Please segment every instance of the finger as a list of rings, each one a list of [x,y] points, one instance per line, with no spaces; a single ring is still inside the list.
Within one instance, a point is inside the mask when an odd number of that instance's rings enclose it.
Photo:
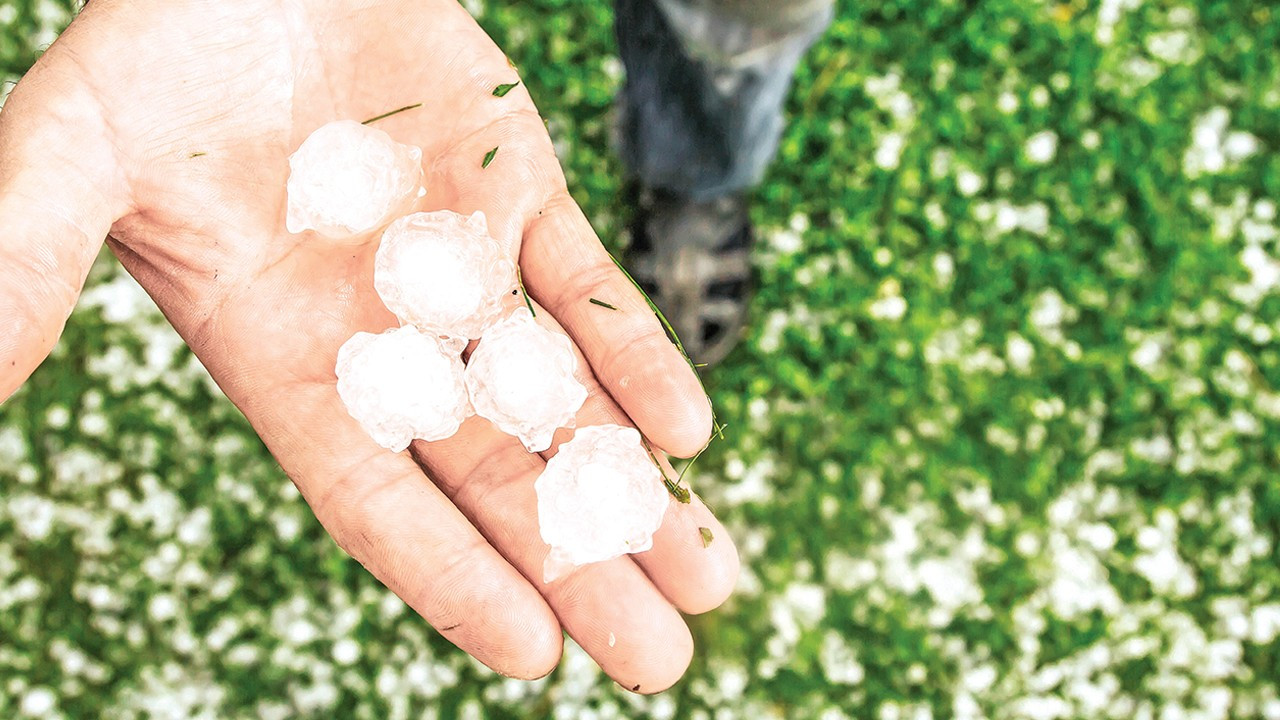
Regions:
[[[740,561],[737,549],[727,531],[695,492],[688,504],[674,503],[664,519],[661,529],[654,535],[652,549],[634,556],[635,561],[658,587],[683,611],[690,614],[700,614],[719,608],[734,591],[740,570]]]
[[[296,396],[288,399],[289,406],[314,418],[323,418],[328,428],[309,427],[304,445],[296,447],[271,428],[261,434],[284,465],[319,519],[339,545],[453,643],[501,674],[529,680],[547,675],[557,664],[561,654],[561,626],[537,591],[501,557],[405,453],[392,453],[375,445],[346,414],[331,387],[315,388],[314,407],[298,407]]]
[[[692,614],[707,612],[720,606],[734,590],[741,565],[737,550],[724,527],[696,494],[691,492],[690,503],[673,502],[669,505],[661,527],[654,535],[652,550],[631,555],[658,589],[681,611]],[[575,417],[576,427],[610,424],[633,426],[631,420],[622,409],[602,388],[576,348],[578,355],[577,379],[588,389],[588,397]],[[572,439],[574,430],[562,429],[556,433],[552,447],[541,455],[549,460],[558,450],[559,445]],[[536,318],[540,325],[558,333],[565,332],[548,313],[539,311]],[[679,475],[661,453],[655,453],[656,458],[667,477],[674,481]]]
[[[349,553],[453,643],[499,673],[524,680],[546,676],[558,663],[562,652],[560,626],[539,593],[507,563],[405,453],[391,453],[377,446],[368,449],[370,455],[345,472],[319,472],[298,483],[317,517],[342,548]],[[354,427],[346,448],[354,440],[367,447],[371,443]]]
[[[427,180],[427,206],[465,212],[485,210],[491,233],[506,246],[518,251],[527,289],[557,316],[576,340],[608,389],[655,443],[678,455],[691,455],[706,443],[711,427],[710,407],[698,382],[635,287],[616,268],[565,188],[565,181],[548,134],[527,96],[519,93],[502,98],[482,96],[468,108],[471,130],[432,157]],[[604,295],[618,300],[605,300],[630,311],[625,321],[602,320],[588,299]],[[472,73],[484,86],[510,81],[509,69],[486,66]]]
[[[692,658],[692,638],[682,618],[635,564],[624,557],[579,567],[552,583],[543,583],[543,567],[549,551],[539,532],[534,483],[545,465],[540,457],[527,453],[518,441],[501,433],[478,416],[466,422],[455,437],[435,443],[414,443],[413,453],[440,483],[444,491],[505,557],[539,588],[570,636],[620,685],[635,692],[657,692],[672,686],[683,674]]]
[[[689,503],[671,502],[659,530],[653,535],[653,547],[648,551],[631,555],[657,588],[681,611],[691,614],[701,614],[715,609],[724,603],[735,589],[740,567],[738,552],[727,531],[697,494],[691,491]],[[632,425],[630,420],[617,404],[612,402],[598,387],[590,388],[590,395],[577,416],[578,427],[607,424]],[[657,452],[656,457],[667,477],[674,481],[679,476],[662,454]],[[558,432],[555,445],[544,454],[549,458],[562,442],[571,438],[573,431],[565,431],[563,435]]]
[[[47,355],[60,335],[82,289],[86,275],[113,221],[124,213],[123,194],[104,121],[87,89],[67,71],[63,54],[52,49],[14,89],[0,117],[0,223],[6,230],[0,234],[0,379],[0,402],[13,393]]]
[[[334,365],[339,346],[356,331],[379,331],[396,323],[380,304],[370,283],[372,247],[352,258],[296,252],[277,264],[231,302],[224,291],[212,314],[198,303],[164,303],[175,325],[232,400],[240,407],[337,543],[455,644],[501,674],[530,679],[548,674],[558,662],[563,644],[559,623],[536,589],[502,558],[405,453],[392,453],[376,445],[346,410],[335,389]],[[162,285],[166,278],[125,252],[120,258],[148,289]]]
[[[658,446],[678,456],[689,457],[705,445],[710,436],[712,423],[711,407],[699,381],[637,289],[614,264],[577,205],[567,194],[561,194],[535,217],[525,232],[520,258],[527,290],[558,319],[583,353],[602,385],[646,436]],[[617,307],[616,311],[591,303],[593,298]]]

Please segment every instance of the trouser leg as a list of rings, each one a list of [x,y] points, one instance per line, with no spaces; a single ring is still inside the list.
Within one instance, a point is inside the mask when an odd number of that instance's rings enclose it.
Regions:
[[[702,201],[745,190],[758,182],[775,153],[783,127],[783,106],[795,68],[804,53],[832,20],[832,0],[801,0],[789,3],[776,0],[616,0],[616,25],[621,57],[627,73],[620,104],[620,152],[629,170],[645,187],[660,188]]]

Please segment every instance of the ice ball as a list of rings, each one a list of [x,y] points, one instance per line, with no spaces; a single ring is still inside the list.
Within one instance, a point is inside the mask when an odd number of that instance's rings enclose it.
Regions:
[[[372,231],[411,209],[413,203],[424,191],[420,148],[395,142],[385,131],[348,120],[329,122],[315,130],[289,158],[290,174],[287,184],[288,201],[286,227],[292,233],[314,230],[325,237],[340,239]]]
[[[518,437],[529,452],[542,452],[550,447],[554,432],[561,427],[573,427],[575,415],[587,397],[587,390],[574,376],[577,362],[570,340],[565,336],[540,326],[528,309],[520,307],[505,319],[487,329],[467,365],[465,379],[472,403],[477,414],[492,421],[503,432]]]
[[[413,439],[432,441],[451,437],[467,417],[472,414],[463,377],[464,368],[459,347],[407,326],[375,334],[359,331],[339,349],[336,368],[338,392],[348,411],[379,445],[396,452],[404,450]]]
[[[572,440],[562,445],[535,483],[540,531],[543,541],[552,548],[544,567],[544,582],[550,582],[577,566],[606,560],[626,554],[646,551],[652,547],[652,536],[660,526],[670,499],[659,470],[641,443],[641,437],[637,429],[616,425],[580,427]]]
[[[488,231],[485,216],[480,211],[468,216],[447,210],[415,213],[395,221],[385,231],[375,259],[374,285],[385,305],[403,322],[414,325],[425,332],[471,339],[479,338],[486,327],[500,318],[507,298],[517,286],[515,265]]]

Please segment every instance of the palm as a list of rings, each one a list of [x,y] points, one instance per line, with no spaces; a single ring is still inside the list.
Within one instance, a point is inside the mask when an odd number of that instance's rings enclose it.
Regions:
[[[726,537],[704,550],[697,527],[720,529],[703,505],[673,506],[651,552],[584,568],[550,586],[539,582],[545,547],[538,537],[532,483],[544,461],[482,420],[472,418],[451,440],[414,446],[412,455],[383,452],[347,417],[333,388],[336,350],[356,330],[378,331],[395,324],[371,288],[373,242],[341,243],[283,230],[287,156],[309,132],[330,119],[362,119],[417,102],[423,106],[378,122],[398,140],[423,147],[428,190],[423,207],[486,212],[493,234],[519,254],[527,288],[550,311],[537,317],[572,336],[582,353],[581,374],[591,392],[578,423],[635,422],[660,446],[687,455],[706,441],[709,419],[698,386],[642,301],[613,267],[567,192],[543,124],[522,87],[499,99],[491,89],[517,78],[503,54],[452,0],[345,3],[270,1],[172,3],[95,0],[14,92],[0,120],[0,215],[13,230],[0,244],[12,261],[0,269],[0,317],[14,319],[0,336],[0,398],[6,397],[49,351],[104,235],[233,400],[245,413],[338,542],[454,642],[501,672],[523,677],[543,675],[558,661],[562,626],[622,685],[652,692],[678,679],[691,652],[688,630],[672,607],[698,612],[718,605],[732,586],[738,560]],[[617,313],[589,304],[590,296],[608,298]],[[487,169],[480,160],[495,145],[500,152]]]

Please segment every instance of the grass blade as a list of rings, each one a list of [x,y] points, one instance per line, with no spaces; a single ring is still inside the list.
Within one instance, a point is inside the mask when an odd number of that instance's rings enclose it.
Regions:
[[[415,104],[402,107],[376,116],[368,119],[360,123],[364,126],[403,112],[421,107],[424,104],[420,102]]]

